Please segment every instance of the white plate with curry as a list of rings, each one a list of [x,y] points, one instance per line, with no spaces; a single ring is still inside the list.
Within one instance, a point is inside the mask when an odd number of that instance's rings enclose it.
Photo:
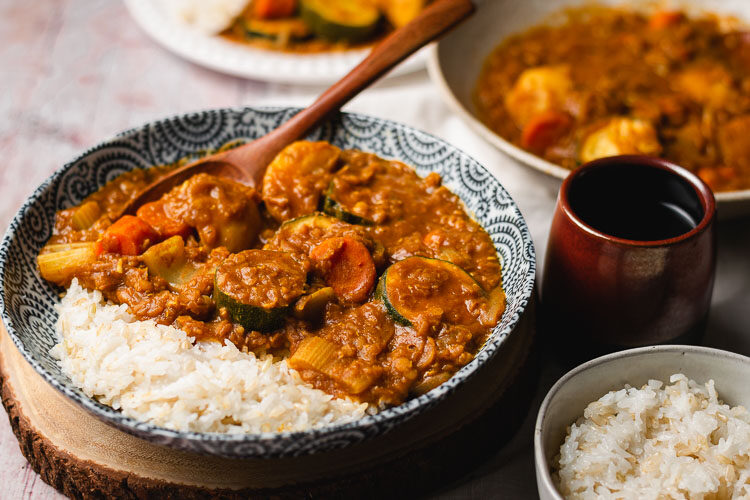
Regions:
[[[483,138],[516,160],[561,180],[574,168],[592,159],[616,154],[639,153],[665,157],[695,172],[715,190],[721,217],[750,214],[750,142],[745,131],[750,123],[750,64],[741,63],[750,51],[750,4],[741,0],[650,3],[622,8],[619,0],[602,0],[597,7],[589,2],[570,0],[515,2],[506,0],[481,3],[476,15],[444,38],[433,50],[427,66],[445,101]]]
[[[364,58],[378,35],[373,35],[357,45],[350,46],[340,43],[311,43],[306,46],[300,45],[299,50],[279,50],[273,41],[264,36],[253,36],[250,44],[239,41],[242,37],[232,35],[228,29],[224,34],[211,35],[194,28],[174,15],[169,9],[167,0],[124,0],[134,21],[153,39],[170,51],[196,64],[224,73],[244,78],[271,82],[313,85],[327,85],[339,80]],[[406,74],[423,69],[427,55],[427,49],[423,48],[394,69],[389,75],[394,76]],[[382,29],[383,21],[379,20],[378,29]]]

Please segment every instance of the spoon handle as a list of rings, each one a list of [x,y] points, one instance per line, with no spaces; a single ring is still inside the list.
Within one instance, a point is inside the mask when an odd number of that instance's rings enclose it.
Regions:
[[[264,143],[263,153],[267,156],[267,164],[287,145],[300,138],[312,128],[317,125],[330,113],[338,110],[351,99],[392,68],[423,46],[441,35],[474,12],[474,6],[471,0],[436,0],[407,25],[393,32],[374,48],[364,60],[344,77],[326,91],[311,105],[297,114],[278,128],[259,140]],[[225,160],[237,164],[243,164],[243,156],[251,153],[258,162],[258,147],[251,151],[241,148],[226,152]]]

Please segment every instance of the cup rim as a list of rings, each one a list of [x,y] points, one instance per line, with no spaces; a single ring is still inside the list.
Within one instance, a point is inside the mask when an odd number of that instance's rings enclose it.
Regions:
[[[665,159],[643,155],[620,155],[597,159],[587,163],[575,170],[564,179],[559,192],[558,203],[567,217],[583,230],[596,237],[616,244],[638,247],[655,247],[675,245],[689,239],[705,231],[715,217],[716,211],[716,203],[714,195],[710,188],[695,174]],[[586,173],[594,169],[627,164],[650,167],[663,170],[679,176],[692,187],[701,204],[704,211],[702,218],[696,226],[689,231],[674,237],[660,240],[636,240],[618,237],[603,232],[585,223],[575,212],[570,205],[569,194],[570,187],[575,180]]]

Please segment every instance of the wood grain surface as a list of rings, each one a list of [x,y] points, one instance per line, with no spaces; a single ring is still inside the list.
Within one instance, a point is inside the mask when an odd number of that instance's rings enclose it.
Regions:
[[[210,71],[179,59],[152,42],[132,21],[122,3],[116,0],[0,0],[0,158],[0,228],[3,232],[25,198],[55,170],[87,148],[119,132],[145,122],[191,110],[240,105],[308,105],[322,88],[264,83],[235,78]],[[346,109],[406,123],[444,138],[476,158],[501,180],[522,210],[535,240],[539,269],[544,259],[547,237],[559,181],[522,166],[480,139],[445,105],[424,71],[387,80],[355,98]],[[550,386],[566,369],[553,353],[544,353],[539,382],[526,421],[514,438],[476,469],[431,496],[441,499],[488,498],[528,499],[536,497],[532,448],[533,423],[539,403]],[[745,218],[719,224],[719,263],[706,344],[750,355],[750,222]],[[6,418],[0,418],[0,499],[58,499],[62,496],[41,480],[24,459]]]

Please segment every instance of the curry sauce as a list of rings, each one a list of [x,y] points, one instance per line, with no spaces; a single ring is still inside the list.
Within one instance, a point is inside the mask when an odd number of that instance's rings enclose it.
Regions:
[[[99,290],[113,303],[126,304],[136,319],[176,325],[197,341],[229,341],[245,352],[270,353],[287,361],[306,381],[331,394],[383,406],[394,405],[439,385],[472,359],[502,315],[505,305],[499,259],[489,235],[465,212],[458,197],[443,186],[437,173],[421,179],[411,167],[359,151],[341,149],[324,142],[298,142],[287,147],[268,167],[260,191],[226,179],[199,173],[158,200],[140,207],[136,216],[110,217],[166,169],[131,172],[118,177],[78,206],[58,212],[53,236],[37,258],[42,276],[63,287],[75,278],[85,288]]]
[[[597,158],[622,154],[641,154],[663,157],[696,173],[715,191],[750,189],[750,137],[746,132],[750,126],[750,31],[731,19],[706,14],[693,18],[680,11],[658,11],[648,14],[629,9],[589,6],[561,12],[556,19],[564,22],[537,26],[507,39],[489,55],[477,83],[475,97],[480,118],[494,131],[507,140],[569,170]]]

